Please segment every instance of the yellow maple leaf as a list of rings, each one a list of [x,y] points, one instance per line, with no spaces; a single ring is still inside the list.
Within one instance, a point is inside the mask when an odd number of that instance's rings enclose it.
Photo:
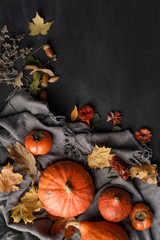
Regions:
[[[44,23],[44,19],[39,16],[38,12],[36,12],[36,14],[35,18],[31,19],[33,20],[33,24],[32,22],[29,22],[29,28],[31,32],[30,33],[31,36],[34,36],[42,34],[42,35],[46,35],[51,26],[54,21],[54,19],[52,22],[48,22]]]
[[[18,142],[16,142],[16,146],[11,145],[7,147],[7,151],[8,150],[10,154],[8,156],[13,159],[14,159],[14,165],[19,165],[23,167],[23,170],[19,171],[22,173],[29,173],[30,177],[32,177],[35,181],[35,179],[37,175],[36,161],[34,157],[23,145]]]
[[[75,106],[71,113],[71,120],[74,121],[77,119],[78,115],[78,111],[77,106]]]
[[[16,206],[12,208],[13,213],[12,213],[11,217],[13,218],[15,223],[19,223],[22,218],[25,223],[26,225],[29,221],[29,223],[33,223],[33,220],[36,218],[33,216],[33,212],[36,212],[41,210],[42,207],[43,209],[43,204],[38,200],[37,189],[36,190],[33,186],[29,191],[30,192],[26,192],[24,196],[21,198],[21,202]]]
[[[16,191],[20,189],[18,186],[15,185],[22,183],[20,182],[23,182],[23,176],[18,173],[14,173],[13,170],[13,166],[8,163],[7,166],[3,167],[3,168],[0,174],[0,190],[1,192],[5,192]]]
[[[95,168],[93,169],[100,168],[109,167],[110,165],[109,161],[111,160],[114,155],[115,154],[110,154],[111,148],[106,148],[105,146],[101,147],[98,147],[96,144],[95,146],[91,154],[91,155],[88,156],[88,164],[90,168]]]
[[[158,174],[156,170],[157,166],[156,164],[151,165],[144,163],[141,165],[139,165],[137,164],[131,167],[129,170],[130,173],[131,179],[136,178],[138,178],[142,180],[143,181],[145,181],[150,184],[155,184],[157,183],[157,179],[156,179]]]

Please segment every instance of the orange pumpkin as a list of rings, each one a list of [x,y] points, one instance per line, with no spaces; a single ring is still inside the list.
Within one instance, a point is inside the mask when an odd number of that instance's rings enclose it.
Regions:
[[[119,222],[125,219],[129,214],[132,208],[132,201],[131,197],[127,191],[121,188],[115,187],[111,187],[106,189],[101,193],[101,194],[98,201],[98,204],[101,215],[108,221],[113,222]]]
[[[66,224],[66,228],[68,228],[70,226],[74,226],[80,230],[81,236],[81,240],[129,240],[127,233],[124,231],[122,227],[121,227],[117,224],[115,224],[103,221],[104,222],[93,222],[85,221],[79,222],[74,221],[76,222],[69,222]]]
[[[94,187],[92,179],[88,172],[79,164],[74,162],[68,161],[61,161],[51,165],[45,169],[40,179],[39,183],[38,196],[40,200],[43,204],[46,211],[55,216],[58,216],[66,218],[76,216],[84,212],[90,205],[94,196]]]

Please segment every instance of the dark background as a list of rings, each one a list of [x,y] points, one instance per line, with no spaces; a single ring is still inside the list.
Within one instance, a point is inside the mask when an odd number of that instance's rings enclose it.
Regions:
[[[160,98],[159,92],[160,88],[160,0],[90,0],[28,0],[24,1],[16,0],[0,0],[0,23],[1,29],[5,23],[9,30],[10,35],[14,36],[24,32],[27,36],[23,41],[21,46],[37,48],[46,41],[50,43],[55,51],[58,55],[58,62],[52,62],[47,66],[60,76],[60,80],[54,84],[48,86],[48,99],[50,108],[55,115],[65,115],[68,119],[75,104],[80,108],[87,104],[92,104],[97,112],[101,115],[100,130],[107,131],[111,131],[111,124],[106,122],[106,114],[117,109],[124,116],[121,125],[122,129],[131,129],[134,134],[140,127],[147,127],[152,131],[153,135],[151,146],[153,150],[153,160],[156,161],[160,160],[160,138],[159,134],[160,108],[159,106]],[[46,36],[40,36],[39,40],[35,37],[29,36],[28,22],[35,16],[36,11],[47,21],[55,20],[50,30]],[[0,87],[0,111],[5,104],[5,100],[9,93],[14,89],[14,88],[3,83]],[[44,64],[48,60],[41,49],[35,56],[39,58]],[[21,63],[18,63],[18,70],[22,69]]]

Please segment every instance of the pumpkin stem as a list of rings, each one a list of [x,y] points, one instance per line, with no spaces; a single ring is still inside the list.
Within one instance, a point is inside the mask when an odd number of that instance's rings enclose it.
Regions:
[[[32,136],[32,137],[35,142],[39,142],[41,140],[45,137],[42,133],[41,131],[36,131]]]
[[[114,199],[115,202],[119,202],[120,200],[120,196],[119,195],[115,195],[114,198]]]
[[[146,216],[146,213],[143,211],[137,211],[134,217],[134,220],[139,221],[144,221]]]
[[[80,228],[81,222],[79,221],[70,221],[66,223],[65,228],[66,230],[69,226],[73,226],[77,228],[78,230]]]
[[[68,178],[66,184],[65,185],[65,189],[67,193],[67,194],[71,194],[73,190],[73,188],[70,184],[70,178]]]

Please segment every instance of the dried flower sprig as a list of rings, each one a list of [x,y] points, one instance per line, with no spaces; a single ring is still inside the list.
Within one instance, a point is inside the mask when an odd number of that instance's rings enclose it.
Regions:
[[[19,44],[22,40],[24,38],[25,34],[21,34],[13,38],[8,34],[8,29],[6,25],[3,25],[5,26],[1,29],[0,40],[0,83],[14,84],[15,76],[19,75],[18,74],[17,70],[14,68],[14,64],[16,60],[20,59],[18,58],[23,58],[31,52],[32,48],[23,48],[19,50]]]

